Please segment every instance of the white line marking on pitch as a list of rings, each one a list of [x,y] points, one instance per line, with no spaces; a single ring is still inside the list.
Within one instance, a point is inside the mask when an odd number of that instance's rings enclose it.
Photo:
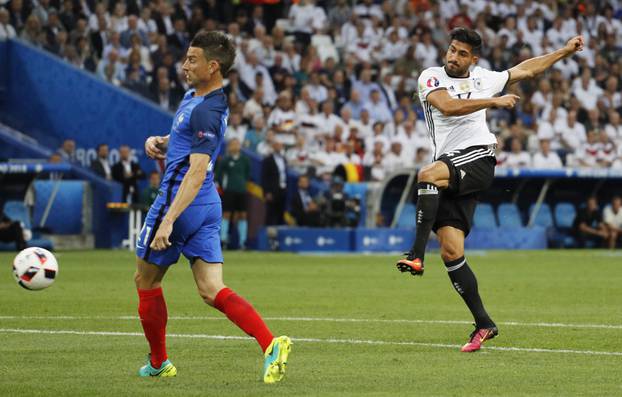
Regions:
[[[349,323],[393,323],[416,324],[472,324],[472,321],[446,320],[393,319],[366,319],[344,318],[309,317],[263,317],[268,321],[332,322]],[[608,324],[584,324],[550,323],[542,322],[530,323],[511,321],[499,322],[498,325],[532,327],[557,328],[576,328],[599,329],[622,329],[622,325]],[[65,320],[138,320],[138,316],[61,316],[0,316],[0,320]],[[207,320],[211,321],[227,319],[224,317],[198,316],[171,316],[168,320],[184,320],[188,321]]]
[[[365,345],[386,345],[409,346],[431,347],[444,348],[460,348],[462,345],[416,342],[399,342],[375,340],[337,339],[331,338],[327,339],[317,338],[299,338],[291,337],[294,342],[323,343]],[[0,328],[0,333],[37,334],[50,334],[92,336],[137,336],[144,337],[143,333],[137,332],[93,331],[59,330],[25,329]],[[551,353],[593,355],[612,356],[622,356],[622,352],[560,349],[534,348],[506,347],[488,346],[483,349],[490,350],[520,352]],[[200,334],[168,334],[167,337],[180,338],[190,338],[220,340],[253,340],[249,337]]]

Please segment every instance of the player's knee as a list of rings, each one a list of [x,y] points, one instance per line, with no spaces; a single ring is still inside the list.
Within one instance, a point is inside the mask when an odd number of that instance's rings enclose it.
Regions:
[[[215,299],[218,291],[215,289],[208,286],[204,286],[206,287],[200,287],[198,288],[198,292],[203,301],[210,306],[214,306]]]
[[[450,244],[445,244],[441,246],[441,257],[444,262],[448,262],[453,261],[460,258],[464,255],[464,251],[456,245]]]
[[[134,281],[137,289],[146,290],[153,289],[161,287],[161,282],[149,277],[145,277],[144,275],[137,271],[134,274]]]

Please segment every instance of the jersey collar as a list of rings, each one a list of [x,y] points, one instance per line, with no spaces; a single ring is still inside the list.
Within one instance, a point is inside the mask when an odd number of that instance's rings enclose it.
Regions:
[[[466,79],[470,78],[470,71],[469,69],[469,74],[465,77],[456,77],[452,76],[447,72],[446,65],[444,65],[443,68],[444,73],[449,77],[453,79]]]
[[[224,91],[222,87],[214,90],[203,96],[201,97],[204,99],[206,99],[219,94],[223,94],[224,96]],[[196,89],[193,89],[190,91],[192,98],[196,98],[198,97],[194,95],[196,94]]]

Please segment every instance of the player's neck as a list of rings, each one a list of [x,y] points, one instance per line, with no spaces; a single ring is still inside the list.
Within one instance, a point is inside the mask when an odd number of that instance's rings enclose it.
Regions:
[[[210,93],[223,87],[223,81],[222,77],[218,76],[218,77],[214,76],[211,80],[204,83],[195,87],[195,96],[205,96]]]
[[[445,65],[444,68],[445,72],[449,77],[454,78],[468,78],[470,73],[468,69],[466,71],[463,75],[455,75],[450,72]]]

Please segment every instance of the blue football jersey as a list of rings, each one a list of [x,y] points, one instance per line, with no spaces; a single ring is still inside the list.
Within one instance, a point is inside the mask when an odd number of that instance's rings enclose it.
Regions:
[[[220,198],[215,187],[214,180],[213,166],[224,143],[224,137],[229,112],[226,96],[222,89],[218,89],[205,96],[194,96],[195,90],[191,90],[186,93],[175,115],[170,133],[166,161],[166,167],[160,188],[167,206],[171,204],[189,167],[190,155],[194,153],[209,154],[211,159],[205,180],[192,205],[220,202]]]

